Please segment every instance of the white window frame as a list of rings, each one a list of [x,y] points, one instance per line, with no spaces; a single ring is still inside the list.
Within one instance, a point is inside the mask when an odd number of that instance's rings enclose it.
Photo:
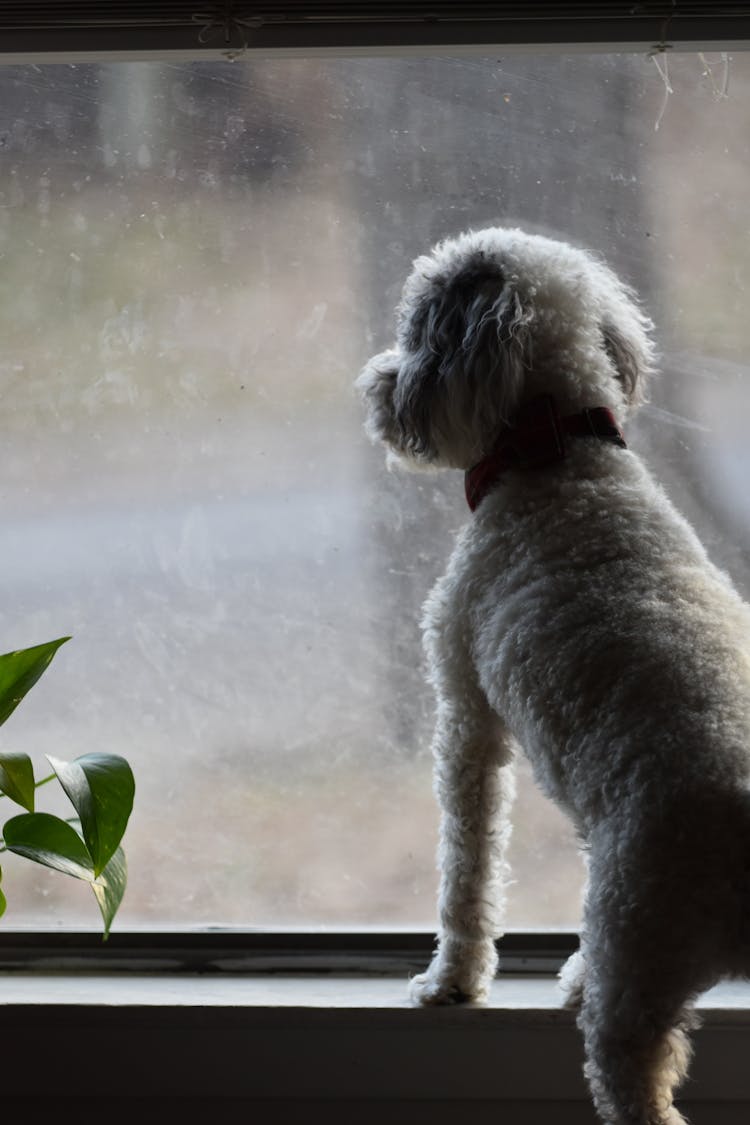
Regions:
[[[72,1119],[95,1098],[106,1098],[111,1121],[113,1098],[124,1099],[129,1120],[137,1107],[159,1097],[160,1113],[203,1105],[215,1119],[253,1110],[265,1121],[308,1121],[312,1109],[324,1110],[330,1121],[402,1119],[438,1122],[469,1111],[474,1122],[504,1118],[520,1125],[555,1120],[556,1125],[577,1125],[594,1120],[581,1076],[581,1048],[573,1017],[550,1000],[554,973],[578,942],[574,933],[510,934],[500,942],[501,976],[489,1009],[413,1010],[406,1007],[406,979],[429,960],[434,936],[423,932],[276,933],[227,930],[113,934],[105,946],[95,934],[19,932],[0,926],[0,1004],[3,1008],[5,1105],[55,1102]],[[140,23],[126,1],[90,6],[92,19],[80,17],[86,6],[26,1],[25,5],[0,3],[0,63],[223,57],[229,50],[284,55],[436,53],[447,54],[549,49],[559,51],[740,50],[750,48],[750,4],[694,4],[684,16],[678,4],[552,4],[529,0],[524,4],[402,4],[399,19],[371,17],[376,5],[333,3],[319,6],[335,18],[316,19],[314,3],[300,22],[276,18],[301,5],[264,4],[264,21],[255,26],[250,3],[188,4],[157,0]],[[750,1100],[750,1072],[743,1063],[750,1047],[750,992],[741,985],[707,997],[692,1076],[683,1101],[695,1125],[745,1121]],[[215,27],[192,18],[195,9],[216,13]],[[67,8],[81,18],[66,25]],[[237,16],[222,33],[221,19]]]

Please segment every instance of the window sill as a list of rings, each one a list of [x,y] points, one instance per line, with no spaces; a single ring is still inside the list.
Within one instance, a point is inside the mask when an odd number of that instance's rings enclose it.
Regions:
[[[0,1009],[66,1008],[119,1009],[145,1008],[176,1009],[192,1008],[223,1009],[248,1013],[293,1009],[297,1012],[360,1013],[387,1013],[390,1019],[433,1026],[476,1021],[513,1024],[536,1023],[574,1027],[575,1015],[561,1005],[555,975],[546,973],[502,975],[494,982],[488,1005],[415,1008],[407,1001],[406,976],[370,976],[359,973],[247,973],[201,974],[32,969],[0,973]],[[728,980],[701,997],[698,1006],[703,1025],[746,1023],[750,1035],[750,982]]]
[[[376,1102],[392,1122],[398,1106],[422,1104],[434,1123],[455,1115],[457,1103],[470,1103],[474,1121],[490,1120],[502,1107],[516,1124],[548,1121],[552,1106],[559,1125],[594,1122],[581,1076],[581,1045],[573,1014],[561,1007],[553,974],[517,975],[496,980],[488,1007],[413,1009],[406,1002],[405,975],[254,973],[199,974],[23,969],[0,973],[4,1074],[13,1076],[14,1090],[32,1090],[34,1098],[85,1099],[112,1096],[114,1071],[108,1066],[80,1066],[80,1043],[117,1061],[116,1074],[127,1075],[127,1089],[119,1095],[133,1107],[141,1099],[219,1099],[228,1116],[240,1106],[263,1107],[264,1120],[301,1121],[313,1103],[324,1106],[328,1120],[369,1120],[363,1106]],[[750,1074],[746,1061],[750,1044],[750,984],[726,983],[706,994],[698,1005],[704,1025],[695,1035],[696,1055],[683,1103],[695,1125],[747,1120]]]

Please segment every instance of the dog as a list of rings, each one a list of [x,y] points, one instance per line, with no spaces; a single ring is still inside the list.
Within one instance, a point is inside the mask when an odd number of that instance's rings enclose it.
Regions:
[[[411,998],[421,1005],[485,1000],[497,966],[495,939],[501,934],[515,754],[525,752],[540,787],[572,818],[587,862],[587,882],[580,947],[559,975],[566,1002],[576,1007],[585,1050],[585,1074],[599,1117],[609,1125],[677,1125],[684,1120],[672,1098],[688,1069],[694,998],[722,977],[750,974],[750,798],[748,791],[750,728],[750,611],[624,437],[622,427],[641,402],[656,365],[653,326],[634,293],[598,257],[562,242],[514,229],[489,228],[445,240],[414,262],[398,308],[395,346],[371,358],[358,378],[369,436],[387,448],[389,461],[415,468],[464,470],[471,515],[458,537],[446,571],[426,600],[422,625],[429,678],[436,696],[435,789],[441,811],[438,945],[428,970],[410,981]]]

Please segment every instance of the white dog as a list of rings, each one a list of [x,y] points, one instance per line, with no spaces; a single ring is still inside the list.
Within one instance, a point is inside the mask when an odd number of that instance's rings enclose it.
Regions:
[[[423,1004],[485,999],[496,965],[495,939],[501,928],[514,748],[523,747],[541,787],[571,816],[587,854],[589,880],[580,949],[560,975],[570,1003],[578,1005],[589,1085],[601,1118],[612,1125],[675,1125],[684,1121],[671,1099],[688,1066],[692,999],[722,976],[750,973],[750,799],[747,792],[750,733],[750,612],[634,452],[627,449],[618,428],[638,403],[654,361],[649,323],[628,288],[602,263],[567,244],[495,227],[443,242],[415,263],[399,308],[396,346],[370,360],[358,380],[368,410],[368,433],[388,447],[390,457],[413,466],[467,469],[467,497],[476,511],[458,537],[448,568],[425,603],[424,638],[438,710],[434,745],[436,789],[441,807],[439,946],[428,971],[412,981],[412,998]]]

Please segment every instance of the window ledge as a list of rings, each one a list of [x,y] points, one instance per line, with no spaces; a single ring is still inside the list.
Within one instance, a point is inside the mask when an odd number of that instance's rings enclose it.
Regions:
[[[175,974],[154,972],[52,971],[35,969],[0,973],[0,1008],[7,1035],[3,1050],[4,1069],[21,1089],[32,1089],[37,1097],[105,1097],[112,1091],[109,1068],[71,1067],[65,1043],[99,1044],[127,1075],[127,1099],[222,1097],[265,1106],[322,1104],[340,1106],[343,1121],[359,1103],[443,1103],[472,1102],[472,1107],[505,1105],[514,1122],[539,1122],[529,1106],[567,1106],[556,1122],[593,1122],[581,1074],[581,1044],[573,1013],[561,1007],[553,974],[514,975],[496,980],[488,1006],[412,1009],[406,998],[406,976],[278,973]],[[698,1004],[704,1026],[695,1035],[696,1055],[684,1103],[696,1125],[747,1120],[750,1080],[746,1059],[750,1045],[750,984],[727,982],[707,993]],[[60,1050],[46,1051],[43,1073],[38,1066],[40,1043],[60,1043]]]
[[[420,1021],[442,1026],[451,1021],[473,1021],[518,1023],[535,1022],[575,1026],[575,1014],[562,1006],[555,975],[547,973],[515,974],[496,979],[487,1005],[415,1008],[407,1000],[407,976],[333,973],[233,973],[231,960],[226,960],[223,974],[57,970],[32,969],[0,972],[0,1011],[4,1007],[34,1008],[40,1006],[110,1008],[156,1007],[164,1009],[194,1007],[239,1010],[281,1010],[351,1012],[405,1013],[406,1021]],[[726,981],[703,995],[697,1005],[703,1025],[746,1023],[750,1034],[750,981]]]

